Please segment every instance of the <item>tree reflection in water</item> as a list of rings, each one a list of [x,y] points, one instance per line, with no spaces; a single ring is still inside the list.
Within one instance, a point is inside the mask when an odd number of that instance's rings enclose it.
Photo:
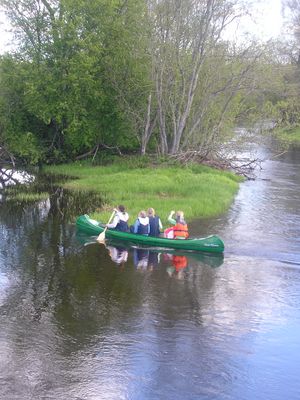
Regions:
[[[69,374],[73,374],[76,369],[76,360],[85,353],[87,363],[79,364],[77,377],[81,377],[83,365],[89,365],[88,356],[93,353],[95,342],[98,353],[105,340],[111,336],[113,332],[117,332],[117,344],[124,337],[134,335],[144,312],[144,303],[163,313],[167,312],[170,318],[176,320],[186,315],[186,311],[178,307],[188,303],[190,298],[197,298],[199,284],[194,282],[209,279],[209,285],[213,285],[213,274],[204,269],[207,255],[176,255],[187,257],[195,272],[189,273],[188,291],[181,294],[173,291],[180,290],[168,286],[169,279],[166,271],[173,261],[164,259],[165,250],[160,249],[156,251],[107,242],[108,249],[96,242],[96,238],[82,236],[71,222],[79,214],[95,205],[100,200],[90,195],[84,197],[53,185],[49,190],[49,199],[37,203],[23,204],[11,201],[3,202],[0,210],[1,229],[0,234],[0,278],[3,283],[0,287],[1,313],[3,348],[9,349],[9,364],[1,358],[0,377],[10,380],[11,383],[0,389],[0,397],[7,398],[14,392],[16,398],[21,398],[24,386],[22,384],[28,372],[34,374],[37,381],[54,391],[66,386]],[[172,299],[172,304],[177,307],[176,315],[169,309],[169,301],[162,301],[162,297],[166,299]],[[94,361],[99,369],[106,358],[95,357]],[[198,309],[193,307],[192,319],[198,317]],[[126,340],[123,347],[115,347],[116,353],[126,349]],[[58,360],[64,360],[57,369],[52,369]],[[17,370],[20,380],[14,376]],[[43,191],[48,186],[44,182]],[[111,267],[118,264],[118,268]]]

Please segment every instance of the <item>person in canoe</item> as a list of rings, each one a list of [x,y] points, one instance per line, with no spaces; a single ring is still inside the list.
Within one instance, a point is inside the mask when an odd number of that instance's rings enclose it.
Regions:
[[[168,218],[169,223],[173,225],[173,227],[166,230],[165,234],[167,230],[168,232],[167,234],[173,233],[173,238],[176,239],[183,240],[181,239],[186,239],[189,237],[188,228],[187,224],[184,218],[184,214],[183,211],[177,211],[176,214],[175,213],[175,211],[171,211],[171,212]],[[174,219],[174,214],[175,214],[175,218]]]
[[[132,233],[139,234],[146,236],[148,236],[150,232],[150,228],[149,219],[147,216],[147,215],[146,211],[143,210],[139,212],[138,217],[135,222],[133,226],[131,226],[131,229],[130,229]]]
[[[150,229],[149,236],[158,237],[160,236],[161,231],[163,228],[161,221],[158,215],[157,217],[153,208],[148,208],[147,212],[149,220]]]
[[[129,232],[128,222],[129,216],[127,212],[126,213],[125,208],[123,205],[119,205],[115,210],[114,208],[115,214],[112,223],[106,224],[105,226],[110,229],[114,229],[118,231],[127,232]]]

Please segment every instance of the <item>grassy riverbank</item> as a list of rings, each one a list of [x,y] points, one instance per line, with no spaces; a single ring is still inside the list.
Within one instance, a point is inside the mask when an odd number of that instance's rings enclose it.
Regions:
[[[283,129],[279,129],[275,131],[275,135],[279,140],[288,144],[300,144],[300,127],[295,127],[297,128]]]
[[[95,203],[95,211],[91,216],[104,222],[108,219],[113,207],[123,203],[130,214],[130,223],[133,223],[139,211],[152,206],[165,224],[170,210],[184,210],[187,220],[203,217],[215,216],[225,211],[230,205],[242,179],[228,172],[223,172],[204,166],[195,165],[187,167],[164,167],[152,168],[143,166],[138,168],[122,161],[108,166],[92,166],[76,163],[72,164],[46,167],[44,171],[56,174],[60,174],[80,178],[70,180],[63,184],[64,187],[74,190],[93,191],[104,197],[105,203],[101,208]]]

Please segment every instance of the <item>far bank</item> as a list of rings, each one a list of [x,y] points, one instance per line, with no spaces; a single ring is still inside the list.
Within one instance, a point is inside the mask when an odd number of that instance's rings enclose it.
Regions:
[[[293,127],[289,128],[285,128],[277,129],[275,131],[275,136],[282,142],[287,144],[288,145],[300,145],[300,127]]]

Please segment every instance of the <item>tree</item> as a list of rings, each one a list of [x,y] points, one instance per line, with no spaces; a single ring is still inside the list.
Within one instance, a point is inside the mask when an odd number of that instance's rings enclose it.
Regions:
[[[160,147],[163,154],[174,154],[191,144],[202,142],[206,135],[213,137],[219,134],[222,123],[232,100],[240,89],[241,79],[245,79],[250,66],[245,63],[239,72],[237,68],[237,58],[231,58],[228,44],[224,43],[222,35],[225,29],[239,14],[236,2],[220,0],[205,0],[199,1],[193,0],[181,1],[171,0],[157,1],[153,0],[148,2],[149,10],[153,24],[151,55],[153,64],[155,90],[160,138]],[[208,119],[216,121],[209,126],[209,132],[205,129]],[[212,104],[220,103],[217,107],[212,108]]]
[[[21,161],[35,164],[41,160],[43,156],[43,152],[39,145],[37,137],[32,133],[35,131],[43,132],[43,125],[40,120],[26,110],[24,91],[24,66],[20,64],[11,56],[3,56],[0,60],[0,145],[5,150],[4,154],[10,154],[10,159],[15,159],[15,155]]]
[[[39,120],[45,128],[32,133],[46,150],[45,156],[48,161],[61,160],[74,157],[103,143],[109,145],[118,144],[130,147],[134,136],[130,127],[131,122],[121,107],[112,83],[116,71],[127,65],[127,73],[135,74],[131,58],[133,53],[126,53],[129,44],[134,42],[129,33],[134,32],[134,23],[138,20],[134,13],[139,11],[136,4],[142,2],[98,0],[89,1],[85,0],[29,0],[13,1],[1,0],[15,28],[16,35],[19,40],[19,47],[14,60],[20,66],[22,73],[24,96],[24,106],[27,112]],[[123,77],[119,73],[118,80]]]
[[[23,158],[32,161],[58,162],[94,154],[102,147],[120,147],[128,151],[140,149],[141,154],[154,150],[162,155],[172,155],[182,152],[196,152],[205,158],[217,151],[227,137],[228,132],[238,119],[250,107],[249,96],[254,101],[259,85],[256,74],[258,62],[262,53],[261,48],[253,44],[239,47],[223,38],[224,31],[242,12],[242,0],[15,0],[0,0],[13,24],[19,45],[17,51],[2,63],[2,90],[0,100],[3,111],[2,126],[14,151]],[[10,111],[10,104],[17,98],[17,118]],[[30,151],[26,156],[23,144],[30,139]]]
[[[277,126],[289,129],[300,125],[300,98],[299,94],[300,86],[300,5],[298,1],[294,0],[283,0],[283,15],[285,18],[285,25],[286,29],[285,36],[277,46],[277,52],[280,64],[279,69],[282,76],[282,90],[275,103],[276,119]]]

